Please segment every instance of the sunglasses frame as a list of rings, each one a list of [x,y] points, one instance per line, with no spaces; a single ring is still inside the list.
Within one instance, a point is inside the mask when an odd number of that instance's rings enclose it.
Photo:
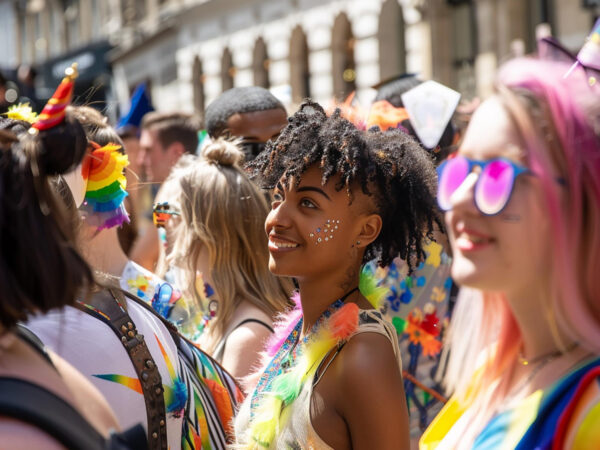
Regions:
[[[468,170],[466,175],[454,192],[450,196],[460,188],[466,179],[473,171],[473,167],[480,167],[481,171],[477,175],[477,179],[473,188],[473,202],[477,210],[484,216],[494,216],[500,214],[506,207],[510,201],[514,190],[515,182],[518,176],[523,174],[528,175],[534,174],[530,169],[514,162],[507,158],[501,157],[484,160],[476,160],[460,155],[446,160],[437,168],[438,176],[438,205],[443,212],[449,211],[453,208],[443,208],[439,201],[439,182],[447,165],[455,159],[460,158],[467,161],[468,165]],[[477,202],[477,197],[476,193],[479,188],[482,173],[488,165],[497,161],[501,161],[506,163],[512,167],[513,171],[513,178],[508,196],[504,204],[500,210],[494,213],[489,213],[483,212]]]

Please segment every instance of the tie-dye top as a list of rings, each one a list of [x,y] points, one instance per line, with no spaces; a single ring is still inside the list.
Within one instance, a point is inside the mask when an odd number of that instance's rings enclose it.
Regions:
[[[495,416],[477,437],[472,447],[473,450],[496,449],[515,449],[519,450],[540,449],[552,449],[589,450],[600,448],[600,358],[580,365],[547,389],[534,392],[520,402],[514,407]],[[420,443],[420,450],[445,449],[443,438],[466,411],[466,407],[453,397],[434,420],[422,437]]]
[[[183,340],[178,343],[159,317],[148,309],[132,300],[127,298],[127,311],[138,331],[142,335],[158,369],[162,380],[166,413],[167,442],[170,449],[205,449],[224,448],[230,437],[228,428],[237,405],[242,400],[242,394],[232,377],[210,358],[189,342]],[[72,306],[30,318],[26,325],[41,339],[44,344],[65,359],[86,376],[103,395],[115,412],[122,430],[141,422],[147,430],[146,408],[140,383],[133,365],[121,342],[107,323]]]

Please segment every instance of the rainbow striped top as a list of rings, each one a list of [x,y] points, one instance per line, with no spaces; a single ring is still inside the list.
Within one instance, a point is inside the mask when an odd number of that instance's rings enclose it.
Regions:
[[[514,407],[499,414],[492,418],[475,440],[472,450],[503,449],[553,449],[589,450],[600,448],[600,357],[580,365],[545,390],[538,390],[525,398]],[[419,447],[422,450],[432,450],[443,447],[442,440],[466,410],[465,405],[461,405],[456,397],[452,397],[422,436]]]

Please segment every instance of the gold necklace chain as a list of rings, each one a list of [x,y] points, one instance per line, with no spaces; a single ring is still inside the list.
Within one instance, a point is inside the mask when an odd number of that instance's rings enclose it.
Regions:
[[[555,358],[564,354],[568,354],[578,346],[578,342],[573,342],[564,352],[561,350],[557,350],[540,355],[530,360],[525,358],[520,350],[518,358],[519,363],[525,366],[539,363],[545,360],[551,360]],[[547,364],[549,361],[544,362]]]
[[[516,386],[511,389],[511,392],[517,393],[521,391],[528,383],[532,381],[537,374],[549,363],[559,357],[567,354],[574,350],[578,346],[578,342],[574,342],[563,352],[558,350],[541,355],[531,360],[524,359],[520,351],[519,358],[519,362],[524,366],[535,365],[534,369],[527,375],[523,381],[519,382]]]

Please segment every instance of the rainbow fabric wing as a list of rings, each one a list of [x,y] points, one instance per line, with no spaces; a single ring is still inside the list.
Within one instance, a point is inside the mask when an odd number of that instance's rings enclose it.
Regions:
[[[143,391],[139,379],[117,374],[97,374],[95,375],[91,375],[97,378],[116,383],[124,386],[138,393],[139,394],[143,395]]]
[[[129,218],[122,203],[127,195],[126,189],[126,178],[124,174],[125,167],[129,164],[127,156],[119,152],[121,145],[109,144],[93,151],[86,161],[87,166],[83,168],[82,172],[87,181],[87,188],[83,208],[88,214],[88,222],[92,223],[100,229],[109,228],[120,225],[124,222],[128,222]]]
[[[35,122],[31,128],[41,131],[49,129],[59,124],[64,120],[66,107],[70,104],[72,98],[75,79],[78,75],[76,62],[65,71],[65,76],[52,97],[50,98]]]

